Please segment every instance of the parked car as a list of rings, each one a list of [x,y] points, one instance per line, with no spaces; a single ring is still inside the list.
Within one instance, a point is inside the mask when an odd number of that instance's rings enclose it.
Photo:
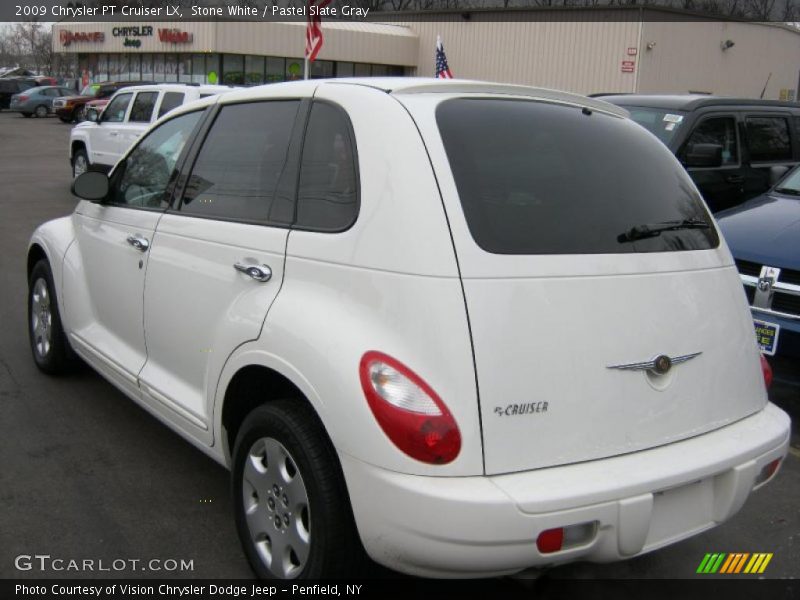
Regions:
[[[95,83],[85,86],[79,95],[72,94],[55,100],[53,106],[58,117],[64,122],[80,121],[84,120],[84,111],[86,103],[96,100],[101,100],[105,101],[117,91],[120,89],[136,85],[143,85],[153,83],[148,81],[120,81],[118,82],[111,82]]]
[[[632,119],[649,130],[671,149],[688,170],[710,208],[714,212],[735,206],[768,190],[774,182],[770,180],[770,168],[777,165],[790,166],[800,162],[800,105],[793,102],[722,97],[705,95],[651,95],[626,94],[622,95],[599,95],[604,100],[621,106],[629,111]]]
[[[765,354],[790,359],[796,367],[800,358],[800,167],[794,169],[766,193],[751,200],[740,206],[717,214],[718,222],[735,258],[755,322],[758,340]],[[800,372],[794,376],[800,384]]]
[[[71,216],[48,222],[35,231],[28,251],[29,327],[34,363],[47,374],[68,370],[72,352],[230,471],[236,525],[247,559],[260,577],[316,579],[351,576],[368,556],[392,569],[423,576],[493,576],[576,560],[611,561],[646,553],[721,524],[740,508],[750,493],[772,479],[788,449],[790,426],[788,415],[767,401],[764,368],[733,260],[690,177],[665,147],[611,104],[551,90],[454,80],[392,78],[301,81],[230,92],[176,108],[141,136],[109,174],[85,171],[72,184],[81,200]],[[119,115],[131,112],[113,99],[105,113]]]
[[[52,105],[55,98],[71,92],[67,89],[56,86],[41,86],[31,88],[11,96],[9,105],[9,109],[13,111],[19,112],[25,117],[30,117],[35,114],[38,117],[47,117],[52,111]]]
[[[36,86],[36,84],[34,80],[20,78],[10,79],[4,79],[0,78],[0,110],[9,108],[11,96],[22,92]]]
[[[90,119],[77,125],[71,130],[69,159],[75,177],[89,168],[109,170],[130,146],[154,121],[181,104],[212,95],[231,91],[231,87],[211,85],[195,86],[183,84],[159,84],[125,87],[109,98],[109,103],[102,113],[86,112]]]

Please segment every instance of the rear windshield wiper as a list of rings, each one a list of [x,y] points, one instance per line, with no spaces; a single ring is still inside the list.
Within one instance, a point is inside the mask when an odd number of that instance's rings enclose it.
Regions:
[[[709,223],[703,220],[693,218],[680,221],[667,221],[658,223],[638,225],[619,235],[616,240],[620,243],[624,243],[646,238],[657,237],[663,232],[668,231],[674,231],[686,229],[706,229],[710,227]]]
[[[795,189],[791,188],[777,188],[773,191],[780,193],[790,195],[795,195],[800,196],[800,190]]]

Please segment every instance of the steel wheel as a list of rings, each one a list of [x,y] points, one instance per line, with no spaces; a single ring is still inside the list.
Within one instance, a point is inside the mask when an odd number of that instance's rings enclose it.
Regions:
[[[30,317],[31,319],[30,327],[31,326],[34,350],[39,357],[43,359],[47,357],[50,352],[52,344],[52,314],[50,306],[50,298],[47,283],[43,278],[39,278],[34,282],[31,297]]]
[[[259,438],[249,449],[244,468],[242,483],[242,500],[250,537],[261,559],[275,578],[289,579],[297,577],[305,566],[309,558],[311,537],[311,520],[308,496],[305,484],[294,459],[286,448],[274,438]]]
[[[35,110],[35,114],[37,118],[43,118],[47,116],[48,115],[48,111],[47,107],[43,105],[38,105]]]
[[[75,155],[73,162],[73,177],[76,177],[88,170],[88,160],[86,154],[82,151],[78,151]]]

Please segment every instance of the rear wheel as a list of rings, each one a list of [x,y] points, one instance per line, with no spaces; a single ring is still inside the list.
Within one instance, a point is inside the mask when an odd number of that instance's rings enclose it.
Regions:
[[[89,169],[89,160],[86,152],[82,147],[81,149],[76,150],[73,156],[72,163],[73,178],[77,177],[81,174]]]
[[[356,530],[346,488],[336,453],[316,415],[302,400],[286,399],[271,402],[256,409],[247,416],[240,429],[233,454],[232,485],[237,529],[244,551],[255,573],[263,579],[316,579],[348,577],[359,574],[368,562]]]
[[[47,116],[49,111],[48,111],[47,107],[43,105],[38,105],[35,110],[35,114],[37,118],[43,118]]]
[[[74,360],[74,356],[63,329],[50,267],[47,261],[42,258],[34,267],[30,275],[28,301],[28,320],[29,338],[34,360],[38,368],[44,372],[53,375],[68,372]]]

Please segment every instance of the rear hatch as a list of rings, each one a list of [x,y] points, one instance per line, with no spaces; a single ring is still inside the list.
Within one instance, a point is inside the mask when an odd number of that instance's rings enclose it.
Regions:
[[[766,401],[752,325],[739,279],[728,251],[694,185],[671,153],[652,134],[620,115],[561,102],[470,95],[426,102],[416,96],[404,101],[422,127],[441,188],[460,265],[476,362],[486,473],[495,474],[586,461],[644,449],[699,435],[761,410]]]

